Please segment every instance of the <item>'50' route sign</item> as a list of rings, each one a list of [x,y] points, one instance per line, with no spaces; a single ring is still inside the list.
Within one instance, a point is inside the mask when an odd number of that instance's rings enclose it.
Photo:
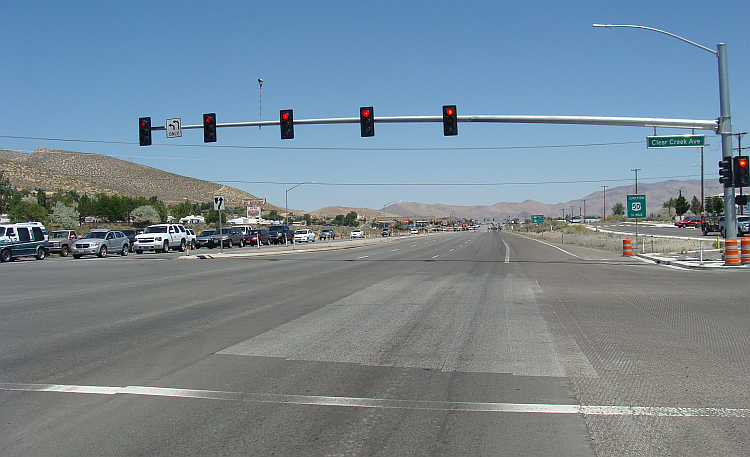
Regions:
[[[627,218],[646,218],[646,196],[641,194],[636,195],[627,195]]]

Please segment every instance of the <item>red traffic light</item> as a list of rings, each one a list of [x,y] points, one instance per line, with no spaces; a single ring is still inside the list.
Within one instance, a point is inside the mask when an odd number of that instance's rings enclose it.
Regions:
[[[445,114],[449,116],[453,116],[454,112],[454,109],[449,107],[450,108],[446,108],[445,113]]]
[[[739,167],[744,168],[748,166],[748,160],[744,159],[745,158],[740,158],[738,161],[738,163]]]
[[[283,120],[288,120],[289,116],[289,113],[287,112],[283,112],[281,116]]]
[[[361,112],[362,116],[366,118],[369,118],[370,116],[370,111],[367,109],[363,109]]]

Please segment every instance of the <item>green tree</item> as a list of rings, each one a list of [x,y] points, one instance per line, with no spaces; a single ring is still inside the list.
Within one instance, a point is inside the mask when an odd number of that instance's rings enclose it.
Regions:
[[[135,225],[143,226],[148,225],[155,224],[161,222],[161,217],[157,210],[153,206],[149,205],[144,205],[134,209],[131,213],[131,217]]]
[[[271,220],[282,220],[284,219],[283,216],[279,215],[276,209],[273,209],[267,214],[266,219]]]
[[[50,223],[58,228],[72,230],[79,226],[80,220],[80,214],[76,209],[65,205],[62,201],[57,201],[53,206],[49,216]]]
[[[152,197],[151,204],[150,204],[158,213],[160,217],[160,221],[158,222],[164,223],[167,221],[168,213],[165,203],[155,198],[157,197]]]
[[[612,207],[612,214],[616,216],[623,216],[625,213],[625,209],[623,204],[619,202]]]
[[[723,197],[719,196],[714,196],[712,197],[706,197],[706,212],[710,214],[722,214],[724,211],[724,206]]]
[[[11,200],[12,192],[12,188],[10,184],[9,178],[4,176],[3,170],[0,170],[0,213],[5,213],[8,209]]]
[[[687,200],[682,194],[680,189],[679,195],[675,202],[674,206],[676,214],[681,217],[689,210],[690,206]]]
[[[703,209],[700,199],[697,198],[699,197],[693,196],[690,206],[690,210],[693,214],[698,215],[702,213]]]
[[[41,189],[37,189],[36,196],[36,200],[37,204],[45,208],[45,209],[49,209],[48,205],[48,201],[46,196],[46,192]]]
[[[214,210],[212,209],[207,209],[203,214],[206,224],[214,224],[218,225],[219,221],[219,214],[221,214],[222,224],[226,223],[227,218],[226,213],[227,212]]]
[[[44,207],[36,203],[32,203],[22,200],[13,205],[9,210],[8,213],[13,221],[18,222],[43,222],[47,220],[47,212]]]
[[[670,198],[670,199],[664,202],[662,207],[668,209],[668,215],[670,219],[672,216],[671,212],[672,210],[675,206],[675,200],[674,198]]]
[[[170,213],[174,218],[178,220],[183,218],[189,215],[193,214],[193,207],[194,205],[189,202],[189,199],[184,202],[170,207]]]

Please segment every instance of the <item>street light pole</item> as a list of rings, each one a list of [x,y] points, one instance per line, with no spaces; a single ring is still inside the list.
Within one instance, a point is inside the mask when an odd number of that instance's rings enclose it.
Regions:
[[[602,222],[606,222],[606,188],[610,186],[608,186],[602,185],[604,194],[603,195],[604,202],[603,209],[603,213]]]
[[[617,27],[645,29],[668,35],[716,55],[718,60],[718,67],[720,102],[719,128],[717,133],[721,135],[722,141],[722,156],[724,160],[732,160],[732,132],[729,91],[726,43],[718,43],[716,51],[674,34],[661,30],[649,27],[632,25],[592,24],[595,27],[612,28]],[[737,233],[737,223],[734,187],[724,187],[724,208],[726,231],[727,235]]]
[[[288,192],[299,186],[304,185],[302,184],[307,184],[306,182],[302,182],[297,184],[289,189],[288,188],[285,192],[285,225],[288,225]]]

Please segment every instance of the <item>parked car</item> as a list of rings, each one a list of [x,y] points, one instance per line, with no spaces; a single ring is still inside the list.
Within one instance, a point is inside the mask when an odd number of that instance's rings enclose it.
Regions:
[[[5,262],[21,257],[28,256],[33,256],[38,260],[43,260],[49,253],[49,244],[47,240],[46,228],[40,223],[18,223],[16,224],[6,224],[0,225],[0,261]]]
[[[184,252],[187,244],[187,235],[185,227],[180,224],[157,224],[149,226],[145,229],[144,233],[137,235],[134,247],[136,254],[140,254],[144,251],[158,251],[167,252],[171,249],[179,249],[180,252]]]
[[[196,240],[197,236],[193,229],[186,228],[187,242],[187,246],[188,246],[192,249],[196,249]]]
[[[211,240],[211,235],[214,235],[217,229],[206,229],[201,232],[196,238],[196,249],[203,247],[213,248]]]
[[[353,229],[350,234],[350,238],[364,238],[364,234],[363,230],[359,229]]]
[[[319,236],[320,240],[327,239],[334,239],[335,237],[335,233],[333,229],[328,228],[326,229],[322,229]]]
[[[312,230],[308,229],[299,229],[295,231],[294,238],[294,242],[306,242],[315,241],[315,234]]]
[[[107,256],[109,252],[116,252],[123,256],[127,256],[130,251],[129,240],[122,231],[106,230],[94,230],[86,233],[84,236],[74,243],[71,253],[75,259],[79,259],[84,255],[96,255],[103,258]]]
[[[270,237],[268,231],[264,229],[252,229],[248,234],[244,235],[244,238],[246,245],[255,246],[258,244],[258,240],[260,239],[260,243],[264,245],[270,245],[271,243]]]
[[[230,248],[234,245],[241,247],[245,246],[244,238],[240,229],[236,227],[224,227],[217,230],[210,238],[210,244],[209,248],[220,246]]]
[[[750,234],[750,216],[746,215],[737,215],[737,231],[738,229],[737,237],[742,237],[746,235]],[[726,238],[725,221],[724,216],[721,216],[718,223],[720,228],[721,237]]]
[[[253,229],[254,228],[250,225],[236,225],[235,227],[239,229],[244,237],[245,235],[250,233]]]
[[[135,240],[136,236],[144,232],[144,230],[142,229],[122,229],[121,231],[127,236],[130,244],[130,252],[134,251]]]
[[[271,243],[276,244],[285,244],[285,242],[294,243],[294,231],[290,229],[287,225],[271,225],[268,230]]]
[[[59,253],[61,257],[66,257],[70,254],[73,243],[79,238],[75,230],[58,230],[48,233],[49,249],[51,253]]]
[[[381,233],[381,235],[382,237],[391,236],[391,229],[389,228],[384,228]]]
[[[419,234],[419,230],[416,228],[412,228],[410,231],[411,235],[417,235]]]
[[[700,226],[701,220],[700,216],[689,216],[675,222],[675,226],[680,228],[689,227],[695,227]]]

